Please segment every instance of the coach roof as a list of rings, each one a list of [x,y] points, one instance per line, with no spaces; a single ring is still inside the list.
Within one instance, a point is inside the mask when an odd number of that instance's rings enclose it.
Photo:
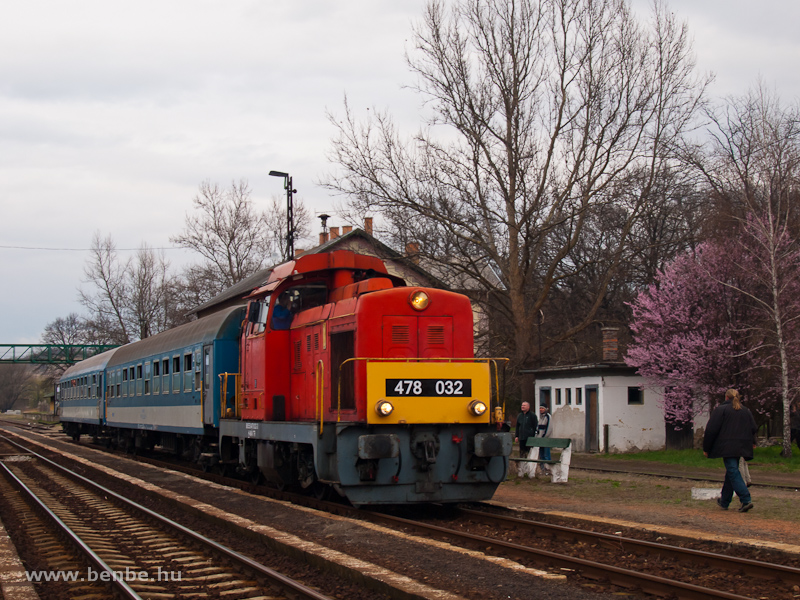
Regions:
[[[105,352],[92,356],[77,363],[69,367],[60,377],[61,380],[73,378],[84,374],[103,370],[119,348],[114,348]]]
[[[168,354],[194,345],[210,343],[218,339],[237,339],[240,331],[241,322],[244,316],[244,307],[236,306],[209,315],[191,322],[119,348],[109,362],[107,367],[113,367],[156,355]]]

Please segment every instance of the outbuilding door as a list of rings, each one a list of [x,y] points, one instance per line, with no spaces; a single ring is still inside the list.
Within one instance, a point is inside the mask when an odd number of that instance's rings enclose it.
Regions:
[[[598,385],[587,385],[585,388],[585,397],[586,403],[585,410],[586,414],[585,431],[586,451],[591,452],[599,452],[599,418],[598,395]]]

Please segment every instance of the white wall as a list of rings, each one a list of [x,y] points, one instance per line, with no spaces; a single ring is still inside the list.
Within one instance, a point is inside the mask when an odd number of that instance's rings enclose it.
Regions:
[[[637,375],[623,375],[619,374],[601,375],[596,372],[591,375],[577,373],[549,378],[541,375],[537,378],[535,395],[537,411],[541,388],[551,387],[550,411],[553,417],[552,426],[553,430],[552,437],[572,438],[575,451],[586,451],[586,386],[598,386],[598,430],[599,448],[602,452],[606,446],[604,425],[608,425],[608,448],[611,453],[620,453],[664,449],[666,437],[660,392],[651,388],[643,387],[643,405],[628,405],[628,387],[644,386],[644,379]],[[581,404],[577,404],[576,389],[582,390]],[[561,389],[561,404],[557,404],[557,389]],[[566,389],[570,389],[571,403],[567,403]]]
[[[628,404],[628,387],[638,387],[644,385],[644,379],[637,375],[629,376],[613,375],[604,377],[604,383],[601,387],[602,400],[601,405],[601,414],[605,417],[603,422],[608,425],[608,441],[609,451],[613,453],[623,453],[647,450],[657,450],[664,449],[666,441],[665,422],[660,404],[661,396],[652,389],[646,387],[642,390],[643,404]]]

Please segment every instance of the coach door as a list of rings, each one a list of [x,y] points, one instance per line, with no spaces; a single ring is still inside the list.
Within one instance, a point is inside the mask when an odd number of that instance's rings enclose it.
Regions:
[[[599,418],[598,395],[598,386],[594,385],[590,385],[585,387],[586,405],[586,425],[585,436],[586,446],[585,450],[589,452],[599,452]]]
[[[212,345],[207,345],[203,347],[202,356],[202,386],[203,408],[203,420],[204,424],[211,425],[215,425],[214,395],[214,391],[212,379],[213,375],[213,366]]]

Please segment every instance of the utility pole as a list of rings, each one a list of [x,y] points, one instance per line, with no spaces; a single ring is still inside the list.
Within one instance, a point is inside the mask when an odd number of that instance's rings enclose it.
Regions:
[[[293,214],[293,202],[292,195],[298,191],[293,189],[291,176],[287,173],[273,170],[269,172],[270,176],[280,177],[284,178],[284,188],[287,193],[287,221],[286,252],[284,258],[286,261],[294,259],[294,234],[295,232]]]

